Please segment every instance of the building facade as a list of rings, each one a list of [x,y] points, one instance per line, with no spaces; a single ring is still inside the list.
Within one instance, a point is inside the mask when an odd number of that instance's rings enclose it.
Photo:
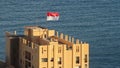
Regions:
[[[50,30],[46,28],[38,26],[26,26],[23,35],[17,35],[16,32],[13,34],[6,32],[6,60],[7,64],[14,66],[16,68],[89,68],[89,45],[88,43],[84,43],[80,41],[77,38],[76,41],[73,37],[66,35],[65,35],[62,33],[58,33],[58,32],[54,30]]]

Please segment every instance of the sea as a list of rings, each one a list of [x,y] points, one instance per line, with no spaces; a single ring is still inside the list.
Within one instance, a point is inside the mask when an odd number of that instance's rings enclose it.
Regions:
[[[120,0],[0,0],[0,60],[5,61],[5,46],[6,48],[5,32],[8,31],[12,33],[16,30],[18,35],[23,34],[24,28],[26,26],[41,26],[45,27],[49,29],[54,29],[59,32],[62,33],[70,35],[68,36],[72,36],[76,39],[80,39],[81,41],[89,43],[90,47],[90,68],[120,68]],[[46,13],[51,11],[52,12],[58,12],[60,13],[60,17],[58,21],[46,21]]]

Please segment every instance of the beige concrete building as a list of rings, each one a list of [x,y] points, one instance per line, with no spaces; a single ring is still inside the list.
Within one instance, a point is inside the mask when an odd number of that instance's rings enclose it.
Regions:
[[[24,31],[24,35],[17,35],[16,32],[13,34],[8,33],[10,32],[6,32],[6,60],[7,64],[14,66],[16,68],[89,68],[89,45],[88,43],[84,43],[80,41],[77,38],[76,41],[73,37],[66,35],[65,35],[62,33],[58,33],[57,31],[53,30],[49,30],[46,28],[38,26],[27,26]]]

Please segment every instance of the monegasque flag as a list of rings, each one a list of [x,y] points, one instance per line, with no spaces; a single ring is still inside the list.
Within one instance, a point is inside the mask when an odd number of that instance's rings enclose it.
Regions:
[[[57,12],[47,12],[47,21],[55,21],[59,20],[59,13]]]

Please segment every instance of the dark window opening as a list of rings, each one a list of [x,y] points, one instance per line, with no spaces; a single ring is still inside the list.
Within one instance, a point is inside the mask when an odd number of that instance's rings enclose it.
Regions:
[[[77,55],[76,59],[76,63],[79,64],[79,57]]]
[[[27,61],[25,61],[25,68],[30,68],[31,67],[31,63]]]
[[[51,62],[55,61],[54,60],[54,58],[51,58]]]
[[[42,58],[42,62],[48,62],[48,59],[46,58]]]
[[[85,55],[85,64],[87,61],[87,55]]]
[[[44,37],[47,38],[47,35],[45,33]]]
[[[58,60],[58,64],[61,64],[61,57],[59,57]]]
[[[85,68],[87,68],[87,64],[85,64]]]
[[[25,52],[25,59],[31,60],[31,53],[26,51]]]
[[[42,55],[43,53],[43,47],[42,49]]]

